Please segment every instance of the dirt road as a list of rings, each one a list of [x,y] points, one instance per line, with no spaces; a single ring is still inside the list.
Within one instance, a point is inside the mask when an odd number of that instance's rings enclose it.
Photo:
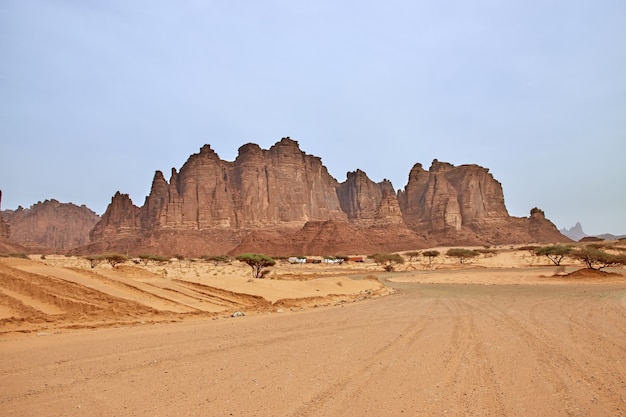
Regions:
[[[0,341],[0,416],[356,416],[626,416],[626,287],[621,284],[591,285],[420,285],[407,286],[400,294],[340,307],[224,319],[69,332]]]

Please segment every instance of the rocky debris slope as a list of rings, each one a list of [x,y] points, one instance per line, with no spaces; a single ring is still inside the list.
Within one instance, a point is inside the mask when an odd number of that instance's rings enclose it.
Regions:
[[[23,253],[26,249],[16,244],[9,241],[10,235],[10,227],[1,214],[3,213],[0,210],[0,254],[15,253]],[[1,208],[1,203],[2,193],[0,189],[0,206]]]
[[[242,145],[234,162],[224,161],[207,145],[191,156],[179,171],[173,167],[169,182],[159,170],[154,175],[150,193],[141,207],[135,206],[127,194],[116,193],[102,218],[90,233],[91,243],[83,251],[121,250],[128,252],[148,249],[158,252],[176,251],[190,255],[250,251],[309,254],[317,253],[385,251],[411,249],[444,243],[483,244],[518,243],[539,241],[562,242],[567,240],[541,212],[526,218],[511,218],[505,207],[502,187],[485,168],[475,165],[456,166],[435,160],[428,171],[418,163],[411,170],[406,188],[396,193],[390,181],[372,182],[362,170],[347,173],[347,180],[340,183],[328,173],[320,158],[302,152],[297,142],[289,138],[284,138],[266,151],[255,144]]]
[[[16,210],[8,210],[1,212],[10,226],[11,233],[10,241],[22,245],[32,252],[68,251],[73,248],[89,244],[89,232],[100,219],[98,215],[84,205],[80,207],[72,203],[62,203],[53,199],[37,203],[26,209],[20,207]]]

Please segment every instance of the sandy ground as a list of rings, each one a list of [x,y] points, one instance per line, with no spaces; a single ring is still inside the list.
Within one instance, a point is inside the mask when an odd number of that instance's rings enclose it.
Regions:
[[[614,275],[582,275],[570,278],[553,276],[554,268],[512,252],[463,266],[440,263],[431,270],[418,262],[403,266],[400,272],[383,275],[375,265],[362,265],[341,269],[284,266],[276,269],[275,278],[250,282],[245,270],[199,270],[168,267],[167,279],[146,268],[109,269],[104,267],[89,271],[62,259],[41,261],[7,260],[0,261],[2,330],[0,349],[0,416],[366,416],[626,416],[626,280],[621,269]],[[349,279],[374,274],[396,292],[385,297],[378,280]],[[246,317],[230,317],[232,309],[246,311]],[[55,293],[50,283],[66,286]]]
[[[178,321],[199,318],[228,317],[238,311],[247,315],[341,304],[389,294],[390,290],[374,277],[366,279],[350,279],[349,275],[358,270],[368,275],[368,269],[357,269],[339,266],[314,266],[284,265],[277,267],[266,279],[251,279],[251,267],[236,262],[231,265],[215,265],[204,262],[175,262],[164,265],[136,265],[128,263],[113,268],[106,264],[91,268],[85,259],[48,256],[44,259],[0,258],[0,339],[23,333],[51,332],[69,329],[109,327],[119,325]]]

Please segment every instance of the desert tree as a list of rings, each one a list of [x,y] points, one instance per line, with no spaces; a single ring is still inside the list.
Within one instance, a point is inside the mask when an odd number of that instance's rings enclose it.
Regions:
[[[100,264],[100,263],[104,261],[104,259],[102,255],[88,255],[84,257],[89,263],[91,269],[93,269]]]
[[[182,261],[186,259],[185,258],[184,255],[180,254],[176,254],[175,253],[174,258],[178,260],[179,266],[182,266]]]
[[[608,253],[596,247],[589,245],[576,250],[572,250],[569,254],[569,256],[584,263],[588,269],[600,270],[604,268],[618,266],[626,264],[626,255],[622,254],[614,254]]]
[[[488,248],[483,248],[485,249],[476,249],[476,252],[483,255],[484,258],[496,256],[498,252],[497,250]]]
[[[479,256],[479,252],[474,250],[461,248],[451,248],[446,252],[446,256],[453,257],[457,258],[462,265],[466,260]]]
[[[123,263],[127,261],[129,259],[126,255],[114,253],[112,253],[108,254],[102,255],[102,258],[114,268],[118,265]]]
[[[440,255],[440,252],[436,250],[430,250],[422,252],[422,256],[428,258],[428,263],[429,267],[431,267],[433,259]]]
[[[517,249],[523,251],[527,251],[530,255],[535,256],[538,248],[538,246],[532,245],[528,245],[524,246],[521,246]]]
[[[409,257],[409,262],[411,262],[421,254],[419,251],[410,251],[405,253],[405,255]]]
[[[226,263],[230,262],[230,258],[226,255],[203,255],[202,258],[204,261],[209,262],[214,264],[214,266],[218,266],[221,263]]]
[[[265,268],[273,266],[276,264],[275,260],[270,257],[266,255],[260,254],[249,253],[245,254],[237,255],[236,259],[241,262],[248,264],[252,269],[252,274],[254,278],[263,278],[268,272],[269,274],[269,269],[265,269]]]
[[[151,260],[160,265],[171,262],[170,261],[170,258],[164,256],[158,255],[152,255],[151,258]]]
[[[375,253],[373,254],[367,255],[367,258],[372,260],[378,265],[382,265],[382,255],[385,255],[383,254],[379,253]]]
[[[378,265],[382,265],[384,270],[388,272],[392,272],[395,268],[395,266],[400,264],[404,264],[404,258],[400,254],[394,253],[379,253],[370,256]]]
[[[150,263],[149,262],[153,260],[153,255],[147,254],[139,254],[137,256],[142,264],[145,266],[146,266]]]
[[[552,262],[557,266],[560,266],[562,260],[572,252],[572,248],[568,246],[560,245],[551,245],[549,246],[544,246],[540,247],[535,250],[535,254],[538,256],[545,256]]]
[[[282,264],[288,263],[289,256],[285,255],[278,255],[276,256],[272,256],[272,258],[276,261],[281,263]]]

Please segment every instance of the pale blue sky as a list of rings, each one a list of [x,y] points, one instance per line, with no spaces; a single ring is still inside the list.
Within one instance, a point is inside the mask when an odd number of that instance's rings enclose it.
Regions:
[[[336,180],[344,181],[346,172],[362,168],[374,182],[389,178],[397,190],[405,187],[411,166],[420,161],[427,169],[434,158],[457,165],[473,162],[488,168],[503,187],[510,215],[527,216],[531,207],[539,206],[560,229],[580,221],[587,233],[626,233],[626,4],[623,0],[431,1],[330,1],[284,0],[264,1],[0,0],[0,185],[3,210],[52,198],[87,205],[101,215],[115,192],[129,193],[136,205],[142,205],[155,171],[181,167],[187,157],[208,142],[224,160],[234,160],[238,147],[251,141],[266,149],[286,135],[298,141],[302,150],[320,157]]]

